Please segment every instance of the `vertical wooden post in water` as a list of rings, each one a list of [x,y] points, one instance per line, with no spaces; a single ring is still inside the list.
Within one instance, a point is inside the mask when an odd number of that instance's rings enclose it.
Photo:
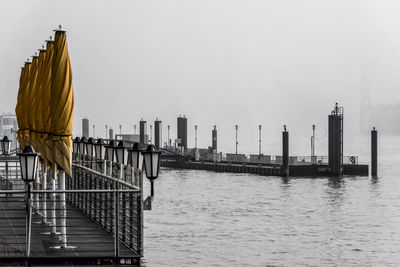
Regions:
[[[289,132],[287,132],[286,127],[286,125],[284,125],[284,130],[282,133],[282,169],[281,171],[282,177],[288,177],[289,175]]]
[[[378,161],[377,156],[377,131],[374,126],[373,129],[371,132],[371,173],[372,177],[376,177],[377,175],[377,170],[378,166],[377,165]]]

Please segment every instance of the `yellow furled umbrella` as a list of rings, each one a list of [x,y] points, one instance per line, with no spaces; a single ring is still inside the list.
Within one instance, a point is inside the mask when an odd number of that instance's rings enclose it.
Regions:
[[[73,119],[74,99],[72,81],[72,74],[66,39],[66,31],[61,29],[56,30],[54,44],[54,48],[52,72],[51,74],[52,80],[50,104],[50,109],[51,131],[53,143],[53,155],[55,163],[68,175],[72,178],[72,137]]]
[[[39,53],[37,70],[36,85],[32,102],[32,106],[31,110],[32,116],[32,126],[31,130],[32,144],[35,150],[40,153],[43,153],[43,147],[41,144],[41,133],[43,129],[42,116],[42,87],[42,83],[43,67],[45,62],[46,56],[46,51],[43,45],[42,49],[39,49]],[[40,156],[43,158],[43,155]]]
[[[26,127],[25,136],[24,135],[25,140],[29,145],[33,145],[32,140],[32,136],[31,132],[33,128],[33,113],[32,115],[33,104],[34,98],[36,94],[38,67],[38,57],[36,52],[35,54],[32,58],[32,64],[29,77],[29,84],[25,95],[23,107],[24,107],[24,115],[26,123]]]
[[[27,142],[28,132],[29,134],[27,123],[27,112],[28,110],[25,105],[27,96],[27,94],[30,82],[30,76],[32,67],[32,63],[31,63],[28,58],[25,63],[24,70],[23,83],[19,90],[19,94],[20,98],[18,100],[19,104],[17,104],[19,110],[17,114],[18,118],[18,128],[19,126],[18,135],[19,141],[21,149],[22,149],[28,144]]]
[[[50,110],[50,103],[51,81],[51,77],[53,62],[54,42],[50,36],[50,40],[46,40],[46,58],[43,71],[42,80],[43,91],[42,92],[42,111],[43,133],[42,137],[43,145],[43,149],[42,153],[44,153],[44,157],[50,165],[54,163],[52,148],[52,139],[49,134],[51,129]]]
[[[27,67],[26,69],[25,66],[21,68],[21,71],[19,83],[19,88],[17,98],[17,103],[16,105],[15,112],[17,119],[18,128],[21,129],[22,127],[21,108],[21,100],[23,92],[24,88],[23,90],[25,75],[26,77]],[[17,133],[17,138],[19,142],[20,144],[21,142],[21,137],[19,129]]]

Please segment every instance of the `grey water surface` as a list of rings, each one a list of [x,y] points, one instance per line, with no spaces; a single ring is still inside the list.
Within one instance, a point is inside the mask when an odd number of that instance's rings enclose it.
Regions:
[[[399,139],[392,139],[380,146],[379,178],[363,177],[345,177],[341,179],[322,178],[293,178],[286,182],[278,177],[265,177],[247,174],[216,173],[204,171],[162,169],[161,177],[156,181],[154,209],[145,213],[145,258],[146,266],[400,266],[400,201],[399,154]],[[364,153],[361,158],[368,159],[369,146],[364,146],[358,153]]]

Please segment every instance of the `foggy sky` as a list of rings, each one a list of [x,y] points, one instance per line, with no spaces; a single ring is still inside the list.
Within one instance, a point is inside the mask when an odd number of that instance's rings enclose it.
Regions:
[[[96,136],[105,136],[105,124],[114,127],[116,133],[121,123],[123,133],[133,133],[133,126],[142,118],[151,123],[158,117],[163,121],[163,137],[166,142],[166,125],[171,124],[171,136],[175,139],[177,115],[188,116],[189,146],[194,146],[194,124],[198,125],[198,147],[211,146],[211,128],[216,124],[219,136],[219,149],[225,152],[234,151],[234,125],[239,124],[239,152],[258,153],[258,123],[263,126],[263,153],[280,153],[282,124],[287,124],[291,135],[291,153],[306,154],[309,150],[309,139],[312,124],[317,124],[317,152],[326,150],[327,116],[337,101],[345,107],[345,127],[347,136],[358,133],[360,99],[362,90],[369,90],[372,103],[400,103],[400,1],[319,1],[284,0],[280,1],[205,1],[53,1],[2,1],[0,11],[0,56],[0,86],[2,95],[0,99],[0,112],[14,111],[21,65],[26,58],[32,56],[60,23],[68,30],[67,37],[72,68],[75,98],[74,135],[81,135],[81,118],[86,115],[96,126]]]

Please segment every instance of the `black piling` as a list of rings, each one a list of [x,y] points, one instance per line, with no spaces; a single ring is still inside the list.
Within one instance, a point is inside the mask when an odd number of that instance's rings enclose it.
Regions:
[[[373,129],[371,132],[371,173],[372,177],[376,177],[377,175],[377,171],[378,167],[377,165],[378,161],[377,150],[377,131],[374,126]]]
[[[337,102],[335,108],[328,117],[328,148],[328,162],[330,173],[335,176],[341,176],[343,169],[343,108],[339,107]]]
[[[284,131],[282,133],[282,172],[281,170],[282,177],[288,177],[289,175],[289,132],[287,132],[286,128],[286,124],[284,127]]]

